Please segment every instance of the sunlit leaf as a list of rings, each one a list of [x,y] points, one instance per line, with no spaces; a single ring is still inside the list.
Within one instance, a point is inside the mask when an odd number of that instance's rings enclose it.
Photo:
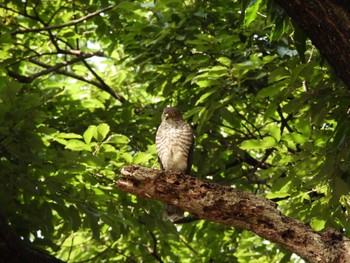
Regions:
[[[207,100],[207,98],[213,94],[213,93],[217,92],[217,88],[213,88],[209,90],[201,96],[198,100],[195,105],[196,106]]]
[[[290,77],[290,72],[285,68],[281,67],[276,69],[269,74],[269,83],[271,83],[279,81],[287,78]]]
[[[269,127],[269,134],[272,135],[273,139],[274,137],[278,143],[279,142],[281,137],[281,132],[280,127],[279,127],[276,125],[271,125],[273,126]]]
[[[133,162],[133,158],[131,154],[126,152],[125,152],[121,155],[126,162],[126,163],[130,163],[129,164]]]
[[[97,132],[96,139],[100,142],[104,140],[109,132],[110,128],[108,124],[104,123],[97,125]]]
[[[311,225],[314,230],[319,231],[320,231],[325,228],[326,222],[326,220],[322,219],[313,218],[311,221]]]
[[[263,139],[257,140],[253,139],[251,140],[247,140],[241,143],[239,147],[244,150],[252,150],[265,149],[270,148],[276,146],[276,141],[273,137],[267,136],[269,137],[264,137]]]
[[[283,134],[281,139],[284,140],[292,142],[298,144],[302,144],[306,142],[307,140],[307,138],[301,134],[297,133],[286,133],[288,134]]]
[[[59,134],[55,135],[56,138],[71,139],[79,139],[83,137],[79,134],[71,133],[57,133]]]
[[[252,4],[245,10],[245,25],[247,28],[250,24],[252,22],[256,19],[259,8],[261,1],[262,0],[251,1]]]
[[[144,163],[149,161],[149,160],[153,158],[153,155],[152,155],[148,153],[143,152],[139,152],[134,156],[133,161],[133,163],[138,164]]]
[[[86,131],[84,132],[83,137],[86,144],[89,144],[90,143],[92,138],[95,137],[96,137],[97,129],[98,128],[94,125],[90,125]]]
[[[71,139],[65,144],[65,148],[71,150],[78,151],[87,150],[85,151],[90,151],[91,149],[89,146],[82,141],[81,140]]]
[[[191,176],[272,199],[278,206],[280,213],[310,225],[317,231],[329,227],[342,230],[344,236],[350,236],[349,168],[350,130],[348,111],[350,99],[348,90],[318,51],[283,9],[273,1],[250,0],[240,1],[114,1],[10,1],[0,6],[0,123],[0,203],[2,213],[16,235],[22,239],[24,246],[68,262],[286,262],[300,262],[300,258],[272,242],[264,239],[249,231],[200,220],[178,225],[163,219],[163,203],[138,197],[118,189],[115,181],[121,179],[121,170],[126,164],[159,168],[155,138],[164,106],[173,106],[181,108],[183,119],[191,125],[195,138]],[[0,255],[6,259],[13,254],[16,261],[26,261],[8,249]],[[157,188],[159,194],[172,195],[171,202],[176,202],[174,193],[164,193]],[[323,40],[331,40],[332,33],[329,29]],[[171,128],[169,134],[181,142]],[[333,56],[333,64],[340,56]]]
[[[129,139],[127,136],[120,134],[114,134],[110,136],[109,136],[107,140],[106,141],[107,143],[120,144],[125,144],[129,143],[130,140]]]
[[[227,67],[231,66],[232,61],[230,61],[232,60],[226,57],[221,57],[217,59],[219,62]]]

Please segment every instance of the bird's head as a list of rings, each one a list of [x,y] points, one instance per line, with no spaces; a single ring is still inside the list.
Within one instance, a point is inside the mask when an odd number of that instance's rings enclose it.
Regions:
[[[182,120],[182,115],[180,111],[180,110],[175,107],[166,107],[163,111],[162,117],[162,121],[164,121],[170,124],[172,124],[177,123],[177,122]]]

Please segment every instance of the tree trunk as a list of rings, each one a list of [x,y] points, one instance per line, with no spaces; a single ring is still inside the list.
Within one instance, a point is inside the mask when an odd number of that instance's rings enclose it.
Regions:
[[[327,60],[332,67],[348,87],[350,90],[350,5],[349,1],[345,0],[276,0],[277,3],[285,9],[288,14],[305,32],[309,36],[313,43]]]
[[[227,187],[202,181],[190,176],[179,173],[165,172],[160,170],[134,166],[125,166],[121,172],[121,177],[117,182],[118,188],[141,197],[159,200],[178,207],[193,214],[199,218],[204,219],[234,227],[238,227],[252,231],[262,237],[280,245],[310,262],[350,262],[350,240],[334,230],[329,229],[322,233],[312,230],[310,226],[281,214],[277,208],[277,205],[268,199]]]

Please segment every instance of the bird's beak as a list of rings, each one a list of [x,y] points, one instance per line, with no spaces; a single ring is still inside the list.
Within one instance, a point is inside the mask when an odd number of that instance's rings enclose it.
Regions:
[[[169,114],[167,112],[165,115],[166,120],[167,119],[169,118]]]

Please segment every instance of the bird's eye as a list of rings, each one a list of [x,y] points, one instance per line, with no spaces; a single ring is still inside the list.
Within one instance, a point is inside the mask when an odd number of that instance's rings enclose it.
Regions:
[[[172,115],[170,116],[175,117],[176,115],[176,113],[174,112],[170,114]]]

